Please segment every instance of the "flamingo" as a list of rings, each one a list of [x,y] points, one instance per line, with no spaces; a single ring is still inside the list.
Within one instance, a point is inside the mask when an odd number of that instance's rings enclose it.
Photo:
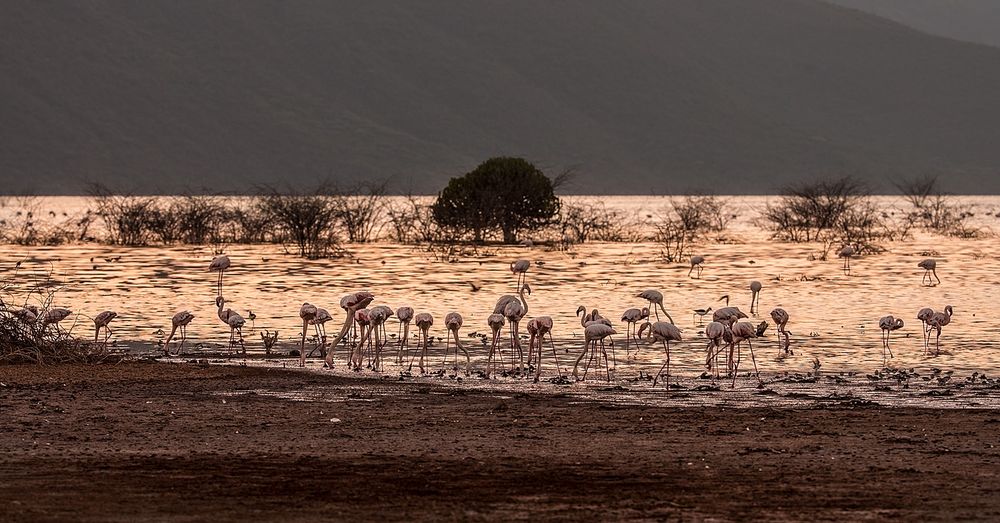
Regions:
[[[663,297],[662,293],[656,290],[649,289],[641,292],[636,296],[646,300],[649,302],[649,308],[654,314],[659,321],[658,311],[657,313],[655,306],[658,305],[660,309],[667,317],[670,321],[670,323],[674,323],[672,319],[663,306]]]
[[[526,273],[530,268],[530,264],[529,260],[519,259],[510,263],[510,271],[517,276],[516,288],[520,289],[523,283],[525,283]]]
[[[937,284],[941,284],[941,281],[936,274],[936,260],[928,258],[918,263],[918,267],[924,269],[924,273],[920,284],[931,286],[935,285],[930,276],[937,280]]]
[[[717,378],[719,373],[717,360],[719,352],[721,352],[721,344],[728,327],[724,324],[717,321],[713,321],[706,325],[705,330],[705,337],[709,340],[706,349],[707,354],[706,361],[706,368],[711,371],[714,361],[716,370],[715,375]]]
[[[108,325],[110,322],[118,316],[117,312],[111,311],[103,311],[96,316],[93,320],[95,325],[95,334],[94,343],[98,343],[98,336],[102,328],[106,330],[106,336],[104,340],[105,345],[112,334],[112,331]]]
[[[691,272],[696,272],[696,279],[700,279],[702,273],[703,267],[705,260],[704,256],[697,255],[691,257],[690,262],[691,267],[689,270],[688,276],[691,277]]]
[[[888,351],[888,357],[891,358],[893,357],[889,344],[890,335],[892,331],[900,329],[904,326],[904,322],[902,318],[895,318],[891,315],[883,317],[878,321],[882,332],[883,352],[883,365],[886,365],[886,354]]]
[[[649,328],[649,334],[647,337],[653,342],[659,341],[663,344],[666,355],[666,360],[654,378],[653,385],[655,388],[658,378],[666,368],[666,378],[668,391],[670,376],[669,370],[670,358],[670,342],[678,342],[682,341],[681,331],[673,324],[664,322],[659,322],[651,323],[647,322],[640,326],[638,335],[641,339],[644,330]]]
[[[450,312],[445,317],[445,325],[456,344],[455,357],[456,365],[455,369],[457,372],[458,352],[460,349],[465,355],[467,359],[466,376],[470,375],[471,365],[471,361],[468,351],[462,346],[458,332],[463,324],[463,318],[458,312]],[[450,338],[446,343],[445,357],[442,368],[446,368],[450,344]]]
[[[856,253],[853,247],[849,245],[846,245],[839,251],[838,256],[844,259],[843,271],[846,275],[850,275],[851,270],[850,263],[851,257]]]
[[[748,318],[748,316],[737,307],[731,307],[727,306],[716,310],[713,314],[713,321],[729,324],[730,325],[740,318]]]
[[[770,313],[771,318],[775,323],[779,337],[779,348],[780,346],[780,338],[783,334],[785,338],[784,350],[786,354],[790,353],[789,347],[790,345],[790,334],[786,329],[787,322],[789,321],[789,315],[783,308],[775,308]]]
[[[33,305],[25,305],[24,307],[14,310],[13,314],[17,319],[26,324],[32,324],[37,321],[39,314],[39,308]]]
[[[309,324],[314,326],[317,340],[317,346],[310,352],[310,356],[318,347],[320,350],[320,357],[326,357],[326,349],[327,335],[325,329],[325,324],[329,321],[333,319],[332,316],[326,308],[317,308],[316,313],[312,319],[308,321]]]
[[[593,351],[596,351],[597,342],[601,342],[601,349],[605,359],[606,367],[608,363],[608,358],[603,346],[603,340],[607,337],[618,333],[612,327],[599,323],[592,323],[585,328],[585,337],[584,350],[577,359],[574,365],[573,375],[575,380],[579,381],[578,370],[579,363],[591,350],[591,345],[593,345]],[[610,381],[610,367],[607,367],[608,377],[608,381]],[[594,354],[590,354],[592,360]],[[589,361],[587,366],[589,368]]]
[[[365,308],[354,310],[354,323],[357,324],[360,334],[359,340],[356,346],[352,347],[350,355],[350,363],[355,371],[359,371],[363,360],[366,342],[370,348],[371,343],[372,325],[370,311]],[[371,356],[369,356],[369,366],[371,366]]]
[[[750,282],[751,299],[750,310],[750,314],[756,315],[759,311],[759,295],[762,288],[762,285],[760,281],[755,280]]]
[[[597,309],[593,309],[590,313],[586,313],[586,307],[581,305],[576,311],[576,315],[581,317],[581,326],[584,328],[593,323],[600,323],[610,327],[614,326],[609,320],[600,315],[599,311]]]
[[[519,301],[509,301],[501,312],[509,323],[509,328],[511,339],[511,346],[512,354],[515,349],[519,355],[520,365],[519,369],[523,372],[524,366],[524,357],[519,338],[519,321],[526,316],[528,312],[528,305],[524,293],[531,294],[531,289],[528,284],[524,284],[519,291]]]
[[[302,322],[302,331],[300,347],[300,367],[304,367],[306,358],[306,354],[304,350],[304,346],[306,338],[308,326],[315,318],[318,312],[317,307],[307,302],[305,302],[300,306],[299,315]]]
[[[189,311],[185,310],[176,313],[171,319],[172,327],[171,331],[164,344],[165,356],[169,356],[169,344],[174,335],[177,330],[180,330],[181,338],[178,348],[178,355],[186,339],[186,327],[194,319],[194,315]]]
[[[229,342],[230,350],[237,344],[237,335],[239,336],[238,341],[244,355],[246,351],[241,329],[245,324],[244,318],[230,308],[224,309],[225,301],[224,297],[218,295],[216,302],[218,309],[218,316],[222,322],[230,328],[231,334]]]
[[[229,269],[231,265],[231,261],[229,257],[225,255],[221,255],[213,258],[208,269],[211,272],[218,272],[217,289],[217,296],[222,296],[221,291],[224,272]]]
[[[408,337],[409,323],[413,320],[414,312],[413,308],[408,306],[404,306],[397,309],[396,316],[399,321],[399,327],[396,335],[399,337],[399,346],[397,354],[397,364],[402,365],[403,361],[403,351],[404,347],[408,347]]]
[[[380,305],[370,309],[370,317],[375,340],[375,351],[373,368],[380,371],[382,359],[381,353],[387,337],[385,330],[385,324],[388,319],[393,316],[393,311],[388,306]]]
[[[371,292],[361,291],[346,295],[340,301],[340,306],[346,310],[345,321],[340,331],[335,339],[330,344],[331,349],[327,353],[325,363],[327,367],[332,367],[334,363],[333,358],[335,348],[340,342],[350,331],[353,324],[356,310],[365,307],[374,300],[374,296]]]
[[[725,302],[725,306],[728,307],[730,299],[728,294],[721,296],[718,301],[723,301]]]
[[[707,314],[713,310],[711,306],[706,309],[693,309],[693,319],[696,315],[698,318],[698,325],[702,325],[704,320],[703,319]]]
[[[636,336],[635,329],[637,323],[645,319],[648,319],[650,312],[648,307],[644,307],[643,309],[633,308],[627,310],[622,314],[621,321],[626,322],[626,353],[628,358],[629,352],[629,339]],[[638,346],[637,348],[636,355],[638,352]]]
[[[937,312],[927,320],[927,325],[932,329],[936,329],[936,343],[935,354],[939,354],[940,350],[940,336],[942,331],[942,327],[946,326],[950,323],[953,313],[953,308],[951,305],[947,305],[942,312]]]
[[[935,314],[934,310],[930,308],[923,308],[918,311],[916,318],[923,323],[922,330],[924,345],[924,353],[929,352],[929,337],[931,328],[928,322]]]
[[[759,337],[763,335],[763,331],[767,328],[767,323],[763,322],[756,327],[752,324],[748,322],[736,322],[731,326],[732,340],[730,352],[730,359],[732,359],[732,347],[736,346],[736,359],[733,368],[733,376],[732,387],[734,387],[740,361],[740,349],[741,345],[744,341],[748,344],[756,376],[760,385],[763,385],[755,360],[751,339]]]
[[[562,376],[561,368],[559,365],[557,353],[552,340],[551,331],[553,327],[553,321],[551,317],[547,316],[541,316],[531,320],[528,325],[528,329],[537,340],[538,349],[537,353],[536,372],[534,380],[535,384],[539,382],[541,369],[541,360],[545,336],[548,335],[558,373]],[[529,363],[531,359],[531,344],[529,341]]]
[[[502,329],[506,323],[503,314],[493,313],[487,319],[487,323],[492,332],[492,341],[487,363],[488,368],[492,363],[494,374],[495,376],[495,366],[494,353],[499,351],[501,358],[497,358],[502,360],[502,352],[499,346],[499,342]]]
[[[433,324],[433,316],[428,313],[417,313],[414,318],[414,322],[420,331],[422,339],[422,346],[419,363],[420,372],[423,373],[424,369],[423,363],[427,352],[429,333],[429,329]],[[412,369],[412,358],[411,356],[410,369]]]
[[[57,334],[60,332],[59,327],[59,323],[67,318],[72,313],[69,309],[58,307],[44,311],[41,315],[40,318],[43,328],[49,325],[55,325]]]

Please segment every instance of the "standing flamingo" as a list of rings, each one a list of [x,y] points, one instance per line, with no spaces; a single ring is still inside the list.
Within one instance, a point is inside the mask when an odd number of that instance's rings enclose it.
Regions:
[[[523,259],[519,259],[510,263],[510,271],[517,276],[516,289],[520,289],[526,280],[526,273],[530,268],[530,261]]]
[[[336,347],[350,331],[354,321],[355,311],[368,305],[374,300],[374,296],[371,292],[362,291],[346,295],[340,301],[340,306],[346,310],[345,321],[340,331],[337,336],[330,344],[330,348],[327,352],[325,363],[327,367],[332,367],[334,363],[333,358]]]
[[[519,323],[527,314],[529,309],[525,296],[525,292],[531,295],[531,287],[526,283],[520,288],[518,301],[509,301],[502,312],[509,324],[509,328],[511,339],[511,346],[512,354],[516,350],[518,354],[520,362],[519,370],[523,373],[524,367],[524,356],[519,337]]]
[[[759,295],[762,288],[762,285],[760,281],[755,280],[750,283],[751,299],[750,310],[750,314],[755,315],[759,313]]]
[[[671,323],[674,323],[672,319],[663,306],[663,297],[662,293],[656,290],[651,289],[640,292],[637,297],[647,300],[649,303],[649,308],[654,314],[658,321],[659,317],[655,306],[659,306],[660,311],[664,312]]]
[[[317,343],[315,347],[310,352],[310,357],[317,348],[320,349],[320,356],[325,358],[327,351],[326,347],[327,339],[327,334],[325,330],[325,324],[329,321],[333,319],[328,310],[324,308],[317,308],[314,317],[307,322],[314,327]]]
[[[368,345],[369,359],[369,367],[371,367],[371,357],[370,353],[372,326],[370,311],[365,308],[354,310],[354,322],[357,326],[359,331],[359,339],[357,345],[351,348],[350,357],[350,364],[355,371],[359,371],[366,351],[366,344]]]
[[[117,312],[111,311],[103,311],[94,318],[95,330],[94,344],[98,343],[98,336],[102,328],[106,330],[106,335],[103,343],[106,344],[112,333],[112,331],[109,326],[109,323],[118,316]]]
[[[691,277],[692,272],[696,272],[695,279],[700,279],[703,269],[703,265],[705,261],[704,256],[697,255],[691,257],[690,262],[691,266],[689,270],[688,276]]]
[[[936,329],[936,340],[935,355],[940,354],[940,336],[942,331],[942,327],[946,326],[950,323],[953,313],[953,309],[951,305],[947,305],[942,312],[937,312],[926,322],[931,329]]]
[[[740,318],[748,318],[748,316],[737,307],[723,307],[717,310],[713,314],[713,321],[714,321],[730,325]]]
[[[641,321],[648,318],[650,314],[649,308],[644,308],[642,309],[634,308],[626,310],[622,315],[621,320],[626,323],[626,355],[629,356],[629,340],[636,337],[636,324]],[[638,344],[636,354],[638,353]]]
[[[717,321],[713,321],[706,325],[705,330],[706,339],[708,339],[708,344],[706,348],[706,367],[708,371],[711,371],[714,363],[715,373],[715,377],[719,377],[718,355],[722,350],[722,342],[729,326]]]
[[[399,340],[399,347],[397,353],[397,365],[403,365],[404,347],[408,348],[408,335],[409,325],[414,316],[414,311],[412,307],[404,306],[397,309],[396,316],[399,321],[399,327],[397,333]]]
[[[380,370],[382,362],[382,349],[386,342],[387,335],[385,329],[385,324],[394,313],[388,306],[380,305],[370,309],[370,316],[372,327],[374,331],[375,347],[374,362],[373,366],[374,370]]]
[[[601,342],[601,350],[604,356],[607,371],[608,381],[610,381],[610,367],[606,352],[603,345],[603,340],[607,337],[618,333],[613,328],[601,323],[592,323],[585,328],[585,339],[584,348],[574,365],[573,375],[575,380],[579,381],[578,368],[580,361],[590,352],[592,361],[597,349],[597,343]],[[589,369],[589,360],[587,366]]]
[[[304,349],[308,326],[316,316],[318,311],[317,307],[307,302],[305,302],[300,306],[299,315],[302,322],[302,331],[300,347],[300,367],[304,367],[306,356]]]
[[[647,322],[640,326],[638,335],[641,339],[644,330],[649,327],[649,333],[648,337],[654,342],[658,341],[662,343],[664,347],[666,355],[666,360],[654,378],[653,385],[655,387],[659,376],[666,370],[666,379],[668,391],[670,386],[670,373],[669,369],[670,359],[670,343],[682,341],[681,331],[674,324],[663,322],[659,322],[651,323]]]
[[[494,358],[494,353],[499,352],[497,359],[501,360],[501,367],[503,366],[502,359],[502,350],[499,342],[502,329],[506,323],[503,314],[493,313],[487,319],[487,323],[492,332],[492,340],[487,362],[488,372],[491,365],[495,376],[495,371],[496,361]]]
[[[923,308],[918,311],[916,318],[922,322],[922,330],[924,346],[924,353],[929,352],[929,337],[931,328],[928,322],[935,314],[934,310],[930,308]]]
[[[937,280],[937,284],[941,284],[941,281],[936,274],[936,260],[928,258],[918,263],[918,267],[924,269],[924,273],[921,282],[922,285],[933,286],[935,285],[931,278],[932,277]]]
[[[852,256],[856,253],[853,247],[849,245],[846,245],[839,251],[838,256],[844,259],[843,271],[846,275],[850,275],[851,270],[850,263]]]
[[[613,326],[610,320],[600,315],[599,311],[596,308],[587,314],[586,307],[581,305],[576,311],[576,315],[581,317],[581,326],[584,328],[593,323],[600,323],[609,327]]]
[[[230,329],[231,334],[229,342],[230,349],[234,348],[237,343],[241,346],[243,354],[247,354],[242,334],[242,328],[245,324],[244,318],[230,308],[224,309],[225,301],[224,297],[218,295],[216,302],[218,309],[218,316],[223,323],[227,325]]]
[[[467,359],[466,376],[470,375],[471,367],[471,361],[468,351],[462,345],[459,336],[459,330],[463,324],[463,318],[458,312],[450,312],[445,317],[444,321],[451,337],[453,337],[456,345],[455,354],[456,367],[453,369],[457,371],[458,351],[461,350],[465,355]],[[450,345],[450,337],[446,342],[446,346],[445,355],[442,368],[446,368]]]
[[[786,329],[787,322],[789,321],[789,315],[783,308],[775,308],[770,313],[771,318],[775,323],[779,337],[779,348],[780,346],[780,339],[783,334],[785,339],[784,350],[786,354],[792,353],[789,349],[790,345],[790,334]]]
[[[562,376],[562,372],[552,338],[551,332],[553,327],[553,321],[551,317],[547,316],[541,316],[533,319],[528,323],[529,332],[534,331],[533,334],[537,340],[537,349],[536,372],[534,382],[538,383],[540,379],[543,346],[546,335],[548,335],[555,363],[560,377]],[[529,342],[529,362],[531,359],[531,345]]]
[[[218,272],[217,287],[217,296],[222,296],[221,292],[224,272],[229,269],[231,265],[231,261],[229,257],[225,255],[221,255],[213,258],[208,269],[211,272]]]
[[[179,328],[181,336],[181,339],[178,346],[178,353],[179,355],[186,339],[186,327],[194,319],[194,315],[189,311],[185,310],[176,313],[171,319],[172,327],[170,332],[164,344],[165,356],[170,356],[169,344],[175,333]]]
[[[58,307],[44,311],[41,315],[40,319],[43,329],[49,325],[55,325],[57,334],[60,333],[59,323],[67,318],[72,313],[69,309]]]
[[[433,323],[433,316],[428,313],[417,313],[414,318],[414,322],[420,331],[422,340],[422,346],[420,354],[419,367],[421,373],[424,373],[424,359],[427,353],[428,342],[429,338],[429,330]],[[412,369],[412,358],[411,356],[410,369]]]
[[[741,356],[741,346],[744,341],[748,344],[756,376],[760,385],[763,385],[755,360],[751,339],[762,336],[767,324],[765,321],[756,327],[748,322],[736,322],[731,326],[732,338],[732,346],[736,346],[736,355],[735,362],[732,367],[733,377],[732,386],[734,388]],[[732,359],[732,347],[730,353],[730,359]]]
[[[891,332],[900,329],[904,326],[904,322],[902,318],[895,318],[891,315],[880,318],[879,325],[882,331],[883,353],[883,366],[885,366],[888,352],[888,359],[893,357],[889,344]]]

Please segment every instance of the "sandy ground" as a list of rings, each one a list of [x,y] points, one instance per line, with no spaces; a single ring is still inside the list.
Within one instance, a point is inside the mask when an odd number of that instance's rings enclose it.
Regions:
[[[671,407],[617,404],[563,393],[573,387],[552,387],[548,393],[509,393],[420,382],[369,379],[269,368],[130,363],[98,366],[0,366],[0,520],[153,521],[339,520],[620,519],[683,520],[998,520],[1000,510],[1000,411],[988,409],[888,408],[856,403],[790,408]]]

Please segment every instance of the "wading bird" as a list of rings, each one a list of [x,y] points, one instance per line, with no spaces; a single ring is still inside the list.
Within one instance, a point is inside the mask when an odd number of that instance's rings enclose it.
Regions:
[[[891,332],[900,329],[904,326],[904,322],[902,318],[895,318],[891,315],[880,318],[879,325],[882,332],[883,354],[883,366],[885,366],[887,358],[892,358],[893,357],[889,343]]]
[[[596,354],[598,341],[601,345],[601,353],[603,354],[607,370],[608,379],[610,382],[610,366],[604,346],[604,339],[617,333],[612,327],[599,323],[593,323],[585,328],[585,341],[583,351],[577,359],[574,365],[573,376],[578,382],[580,379],[578,373],[578,367],[581,361],[589,352],[592,356],[588,361],[587,368],[589,368],[590,362]],[[584,378],[586,375],[586,367],[585,369]]]
[[[784,351],[786,354],[790,354],[790,334],[786,329],[787,322],[789,321],[789,314],[782,308],[775,308],[770,313],[771,318],[775,323],[779,339],[779,348],[782,335],[783,335],[785,340],[784,347]]]
[[[218,295],[216,302],[218,309],[218,316],[223,323],[227,325],[230,329],[231,334],[229,342],[230,350],[238,344],[242,349],[243,354],[247,354],[242,334],[242,328],[245,324],[244,318],[230,308],[224,309],[225,301],[224,297]]]
[[[851,270],[850,263],[852,256],[856,253],[853,247],[849,245],[845,245],[839,252],[838,256],[844,259],[843,271],[846,275],[850,275]]]
[[[739,319],[744,318],[748,318],[748,316],[737,307],[733,307],[727,306],[728,307],[723,307],[717,310],[713,313],[713,321],[714,321],[730,325]]]
[[[420,353],[419,368],[421,373],[424,373],[424,368],[423,364],[427,351],[429,339],[429,330],[433,323],[433,316],[428,313],[417,313],[414,318],[414,322],[420,331],[422,345]],[[412,356],[409,367],[412,369]]]
[[[466,371],[465,373],[467,377],[471,371],[471,360],[468,352],[461,343],[458,333],[463,324],[463,318],[458,312],[450,312],[445,317],[445,325],[451,337],[453,337],[456,345],[455,354],[455,365],[454,370],[457,371],[458,359],[458,351],[461,350],[465,355],[467,360]],[[450,345],[450,338],[446,342],[446,349],[442,367],[446,369]]]
[[[488,355],[487,366],[487,373],[492,368],[494,377],[496,373],[496,363],[498,359],[503,367],[502,358],[502,350],[499,343],[502,329],[505,324],[505,319],[502,314],[494,313],[487,318],[487,323],[492,332],[492,336],[491,347]],[[496,359],[493,358],[495,353],[497,353]]]
[[[300,306],[299,315],[302,322],[302,331],[300,347],[300,366],[304,366],[305,361],[307,356],[304,350],[305,342],[307,334],[308,325],[313,321],[316,316],[318,311],[317,307],[307,302],[305,302]]]
[[[176,331],[180,330],[181,339],[178,345],[178,353],[179,355],[186,340],[186,328],[194,318],[194,315],[189,311],[185,310],[176,313],[171,319],[172,327],[170,333],[165,342],[164,345],[165,356],[169,356],[169,344]]]
[[[763,322],[756,327],[752,324],[748,322],[736,322],[731,326],[732,340],[730,351],[730,359],[733,360],[733,354],[732,347],[735,346],[736,350],[735,363],[732,365],[733,379],[731,387],[734,387],[741,358],[741,348],[742,342],[746,342],[749,348],[755,372],[759,385],[763,385],[755,360],[751,339],[761,337],[764,331],[767,327],[767,323]]]
[[[546,335],[548,335],[555,363],[560,377],[562,376],[561,368],[559,364],[557,353],[555,349],[551,334],[553,326],[553,321],[551,317],[547,316],[541,316],[531,320],[528,325],[528,329],[537,342],[537,348],[536,371],[534,379],[535,383],[539,382],[540,378],[543,346]],[[531,359],[531,344],[529,341],[529,363]]]
[[[524,284],[519,291],[519,300],[507,302],[502,312],[509,325],[509,330],[511,338],[511,346],[512,354],[516,349],[520,362],[519,370],[523,373],[524,367],[524,357],[522,348],[519,339],[519,323],[524,316],[528,313],[528,306],[525,296],[525,292],[531,295],[531,289],[528,284]]]
[[[636,333],[636,324],[648,318],[650,313],[649,309],[645,307],[641,309],[635,308],[626,310],[622,315],[621,320],[626,323],[626,355],[629,356],[629,341],[631,337],[635,341]],[[638,354],[638,344],[636,352]]]
[[[750,314],[756,315],[759,311],[759,295],[762,288],[761,282],[755,280],[750,282],[751,299],[750,310]]]
[[[931,328],[928,322],[935,314],[934,310],[930,308],[923,308],[918,311],[916,318],[922,322],[922,330],[924,346],[924,353],[929,352],[929,337]]]
[[[222,296],[221,292],[224,272],[229,269],[231,265],[231,261],[229,257],[225,255],[215,256],[211,262],[208,269],[211,272],[218,272],[217,287],[217,296]]]
[[[320,350],[320,357],[325,358],[327,350],[326,351],[327,335],[325,329],[325,324],[329,321],[333,319],[329,311],[323,308],[317,308],[315,316],[309,321],[309,324],[314,326],[314,330],[317,340],[317,344],[310,352],[310,356],[318,347]]]
[[[354,322],[357,326],[359,331],[359,339],[357,345],[351,348],[349,362],[354,371],[359,371],[363,362],[365,352],[369,352],[369,367],[371,367],[371,357],[370,353],[371,341],[371,320],[370,311],[365,308],[354,310]],[[366,351],[366,344],[368,349]]]
[[[691,257],[690,262],[691,266],[689,270],[688,276],[691,277],[692,271],[696,273],[695,279],[700,279],[703,269],[703,265],[705,261],[705,257],[698,255]]]
[[[713,310],[711,306],[706,309],[693,309],[693,320],[696,316],[698,319],[698,326],[702,325],[704,320],[703,319],[707,314]]]
[[[399,338],[399,347],[397,353],[397,365],[403,365],[404,349],[409,347],[408,334],[409,326],[414,316],[414,311],[412,307],[406,306],[397,308],[396,315],[399,322],[397,334]]]
[[[953,314],[953,309],[951,305],[947,305],[942,312],[938,312],[934,313],[927,322],[929,328],[936,330],[936,341],[935,354],[940,354],[940,337],[943,327],[947,326],[950,322]]]
[[[517,278],[516,289],[520,289],[526,281],[526,273],[530,268],[530,262],[524,259],[520,259],[510,263],[510,270]]]
[[[44,327],[51,325],[55,326],[57,334],[60,333],[59,323],[67,318],[72,313],[69,309],[58,307],[44,311],[41,315],[40,320],[44,330]]]
[[[719,378],[718,354],[722,351],[722,343],[729,326],[717,321],[713,321],[705,326],[705,335],[708,342],[706,349],[706,368],[710,373],[714,367],[715,370],[714,377]]]
[[[108,324],[118,316],[117,312],[111,311],[103,311],[94,318],[95,330],[95,334],[94,343],[97,344],[99,334],[102,328],[107,332],[103,342],[105,345],[112,334],[112,331]]]
[[[661,292],[652,289],[648,289],[639,293],[637,297],[641,298],[649,302],[649,308],[659,322],[659,317],[655,306],[659,306],[659,310],[665,314],[671,323],[674,323],[672,319],[663,306],[663,296]]]
[[[663,322],[659,322],[651,323],[647,322],[640,326],[638,335],[641,339],[644,330],[649,328],[649,333],[648,337],[654,342],[658,341],[662,343],[665,350],[666,358],[664,363],[657,374],[654,378],[653,385],[655,387],[659,376],[666,370],[666,379],[668,391],[670,386],[670,342],[681,342],[682,338],[680,330],[674,324]]]
[[[936,260],[928,258],[918,263],[918,267],[924,269],[924,273],[921,282],[922,285],[933,286],[941,283],[941,281],[936,274]],[[938,282],[935,284],[931,277]]]
[[[385,324],[394,313],[388,306],[380,305],[370,309],[369,315],[371,322],[371,327],[374,331],[374,337],[375,343],[373,369],[380,371],[382,362],[382,349],[386,342],[387,334],[385,330]]]
[[[331,367],[334,365],[333,357],[335,352],[336,347],[344,337],[348,335],[354,322],[355,311],[360,308],[364,308],[374,300],[374,296],[371,292],[361,291],[345,295],[340,301],[340,305],[346,311],[345,321],[339,333],[330,344],[330,349],[327,353],[325,361],[326,366]]]

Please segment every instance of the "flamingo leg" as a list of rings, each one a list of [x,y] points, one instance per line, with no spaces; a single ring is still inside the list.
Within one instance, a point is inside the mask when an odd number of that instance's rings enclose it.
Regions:
[[[572,375],[576,381],[579,381],[578,374],[578,367],[580,363],[589,351],[589,346],[590,340],[585,340],[585,342],[583,350],[578,357],[575,362]]]
[[[548,333],[551,348],[553,353],[553,357],[556,364],[558,373],[561,378],[563,374],[561,370],[561,366],[559,364],[558,355],[554,345],[554,342],[552,338],[551,332]]]

